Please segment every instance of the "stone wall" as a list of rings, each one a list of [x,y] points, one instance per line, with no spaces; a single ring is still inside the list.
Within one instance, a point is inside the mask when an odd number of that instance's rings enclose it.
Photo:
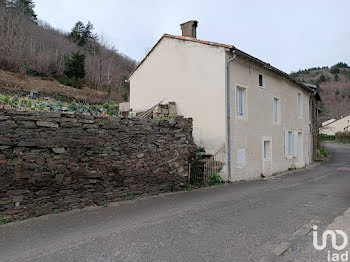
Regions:
[[[161,121],[130,118],[109,118],[65,113],[22,111],[0,109],[0,219],[17,219],[77,208],[114,201],[137,195],[150,195],[178,189],[187,183],[189,159],[195,150],[195,146],[192,139],[192,119],[179,118]]]

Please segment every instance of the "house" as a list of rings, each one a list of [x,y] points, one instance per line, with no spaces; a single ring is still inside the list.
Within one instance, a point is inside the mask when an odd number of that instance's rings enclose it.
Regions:
[[[319,131],[320,134],[331,136],[335,136],[335,133],[339,132],[350,131],[350,114],[349,116],[343,117],[337,120],[331,121],[330,120],[326,121],[328,123],[324,125],[323,124]]]
[[[312,117],[317,117],[317,87],[310,85],[304,84],[278,69],[238,49],[234,46],[220,43],[198,40],[196,36],[197,21],[190,21],[181,25],[182,36],[164,34],[137,67],[129,77],[130,87],[130,106],[132,110],[137,112],[146,110],[163,100],[176,101],[177,114],[193,118],[193,136],[196,143],[204,147],[207,152],[214,153],[225,145],[227,154],[227,163],[221,174],[226,179],[231,181],[253,179],[263,175],[267,176],[295,167],[302,167],[312,162],[313,149],[316,145],[313,141],[313,127],[317,121]]]

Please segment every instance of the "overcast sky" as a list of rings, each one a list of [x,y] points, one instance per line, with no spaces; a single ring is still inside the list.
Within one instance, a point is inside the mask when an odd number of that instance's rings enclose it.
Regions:
[[[181,31],[179,24],[192,19],[200,21],[197,33],[198,39],[232,44],[238,48],[271,64],[287,72],[309,67],[331,65],[341,61],[350,64],[350,0],[243,0],[239,1],[225,0],[196,1],[186,0],[128,0],[35,0],[37,13],[40,19],[44,20],[56,28],[69,31],[79,19],[84,22],[89,21],[93,23],[96,32],[105,38],[121,52],[138,61],[144,57],[146,50],[149,50],[164,33],[180,35]]]

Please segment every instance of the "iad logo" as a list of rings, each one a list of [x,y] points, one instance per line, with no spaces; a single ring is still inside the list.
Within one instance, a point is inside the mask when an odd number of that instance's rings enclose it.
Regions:
[[[315,248],[315,249],[320,251],[325,249],[327,245],[327,239],[329,235],[330,237],[332,246],[334,250],[340,251],[346,248],[348,244],[348,237],[346,233],[340,230],[334,230],[336,231],[328,230],[324,231],[322,237],[322,242],[319,246],[318,241],[318,234],[317,230],[318,228],[317,226],[313,226],[313,244]],[[339,253],[328,251],[328,253],[327,257],[328,261],[349,261],[348,258],[348,250],[344,253]],[[341,243],[339,246],[337,243],[337,233],[342,239],[342,243],[338,241],[338,243]]]

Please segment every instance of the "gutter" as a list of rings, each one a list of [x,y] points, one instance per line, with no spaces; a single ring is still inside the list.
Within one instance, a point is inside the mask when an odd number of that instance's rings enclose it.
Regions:
[[[231,103],[230,84],[230,74],[231,62],[235,60],[236,56],[235,51],[232,51],[233,57],[229,60],[227,61],[226,66],[226,81],[227,79],[226,86],[226,90],[227,102],[226,100],[227,106],[227,147],[228,153],[227,151],[228,157],[227,161],[228,167],[228,179],[230,182],[231,178]]]

